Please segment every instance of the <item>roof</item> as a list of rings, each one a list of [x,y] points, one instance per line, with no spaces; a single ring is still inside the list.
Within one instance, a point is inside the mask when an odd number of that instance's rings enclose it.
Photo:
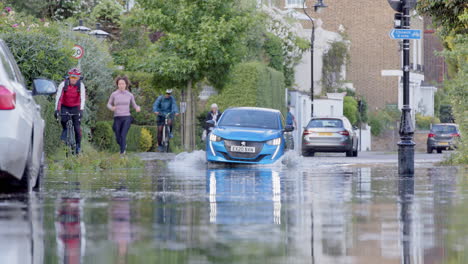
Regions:
[[[262,111],[271,112],[280,113],[280,111],[275,109],[266,108],[254,107],[233,107],[226,109],[226,111],[229,110],[253,110]]]

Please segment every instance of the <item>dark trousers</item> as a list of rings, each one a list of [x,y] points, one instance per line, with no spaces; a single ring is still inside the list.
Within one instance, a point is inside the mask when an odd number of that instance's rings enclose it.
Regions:
[[[66,124],[68,121],[70,117],[64,114],[67,114],[65,113],[74,114],[71,118],[73,123],[75,135],[75,139],[76,141],[77,147],[81,147],[81,139],[82,135],[81,134],[81,130],[80,126],[81,122],[79,115],[80,111],[79,112],[79,107],[67,107],[62,105],[61,108],[61,124],[63,129],[62,134],[62,139],[64,139],[66,134],[67,125]]]
[[[120,153],[124,153],[126,149],[126,140],[127,134],[131,125],[132,120],[132,116],[120,116],[118,117],[114,117],[114,121],[113,128],[115,134],[116,140],[120,147]]]

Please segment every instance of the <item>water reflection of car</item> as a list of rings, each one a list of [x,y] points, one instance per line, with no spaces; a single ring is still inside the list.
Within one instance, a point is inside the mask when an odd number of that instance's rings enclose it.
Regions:
[[[271,109],[247,107],[240,107],[227,109],[221,117],[217,125],[209,135],[209,139],[206,144],[206,157],[208,162],[213,162],[251,164],[270,164],[276,162],[284,153],[285,140],[284,139],[284,133],[292,129],[284,126],[284,119],[280,111]]]
[[[40,107],[34,100],[33,95],[46,95],[55,93],[56,89],[55,83],[45,79],[35,79],[33,82],[33,90],[32,92],[27,89],[22,75],[12,55],[4,42],[0,39],[0,154],[0,179],[9,183],[13,183],[29,190],[33,187],[37,187],[41,177],[44,161],[43,149],[44,121],[41,116],[40,111]]]
[[[308,124],[304,129],[302,137],[302,152],[303,156],[313,156],[317,152],[345,152],[347,157],[358,157],[358,138],[357,134],[349,121],[346,117],[325,117],[321,118],[317,117],[318,118],[312,118]]]
[[[40,203],[40,199],[34,192],[26,196],[8,195],[0,198],[0,263],[17,264],[31,263],[32,264],[39,264],[46,263],[45,260],[44,220],[44,210]]]
[[[458,125],[451,123],[444,123],[442,124],[438,124],[432,125],[430,132],[427,139],[427,153],[432,153],[435,149],[439,154],[444,150],[448,150],[456,148],[457,141],[460,137],[460,133]]]
[[[265,168],[244,168],[226,169],[215,169],[207,171],[207,192],[209,193],[210,209],[210,222],[218,224],[232,224],[237,225],[260,224],[281,224],[281,188],[280,173],[274,170]],[[248,204],[248,206],[241,206],[242,202]]]

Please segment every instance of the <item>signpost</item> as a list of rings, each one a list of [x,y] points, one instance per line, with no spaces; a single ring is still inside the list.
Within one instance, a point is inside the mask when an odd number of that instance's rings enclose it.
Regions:
[[[421,30],[413,29],[392,29],[390,33],[390,37],[393,39],[421,39]]]

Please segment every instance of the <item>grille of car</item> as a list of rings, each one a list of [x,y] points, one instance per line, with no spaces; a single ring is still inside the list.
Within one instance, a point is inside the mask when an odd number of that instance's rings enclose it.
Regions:
[[[224,143],[226,149],[228,153],[232,158],[241,159],[252,159],[256,157],[262,151],[264,143],[263,142],[247,141],[241,141],[225,140]],[[249,153],[231,152],[231,146],[238,146],[255,147],[255,153]]]

